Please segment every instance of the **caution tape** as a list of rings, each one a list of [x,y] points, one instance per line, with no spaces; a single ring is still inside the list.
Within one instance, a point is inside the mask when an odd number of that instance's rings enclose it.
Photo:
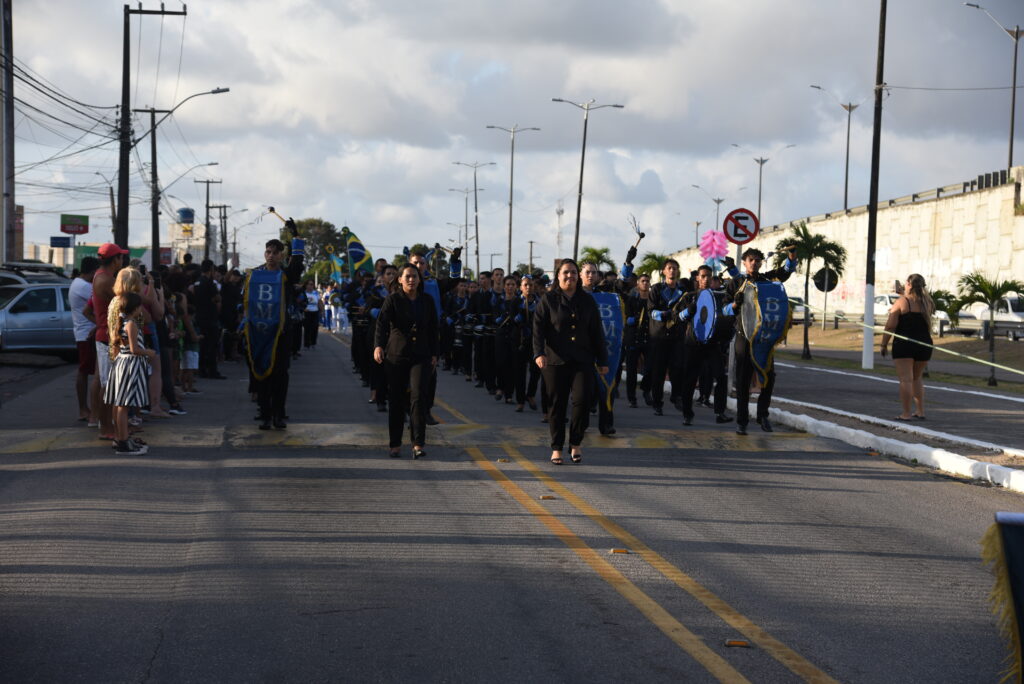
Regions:
[[[936,350],[949,355],[963,358],[971,361],[1019,375],[1024,375],[1024,370],[1014,368],[943,348],[888,331],[880,326],[870,326],[862,322],[852,320],[841,314],[836,313],[832,315],[845,322],[849,322],[871,330],[873,335],[889,334],[894,337]],[[826,314],[824,309],[803,302],[801,305]]]

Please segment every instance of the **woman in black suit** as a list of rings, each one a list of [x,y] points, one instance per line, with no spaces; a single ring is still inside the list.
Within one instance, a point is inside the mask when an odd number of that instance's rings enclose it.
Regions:
[[[396,290],[385,299],[378,315],[375,337],[374,360],[379,364],[383,364],[388,385],[390,457],[399,458],[407,406],[410,417],[410,428],[414,460],[424,456],[425,432],[429,382],[439,354],[439,335],[435,305],[431,296],[422,291],[422,283],[419,271],[414,265],[408,264],[400,268]]]
[[[575,261],[566,258],[560,263],[552,289],[542,295],[534,313],[533,333],[533,352],[535,363],[541,370],[548,393],[550,410],[548,418],[552,449],[551,462],[560,466],[563,462],[561,454],[564,447],[566,410],[570,392],[573,406],[569,439],[572,461],[577,464],[582,461],[581,443],[589,421],[589,408],[595,382],[595,370],[602,374],[607,373],[607,352],[599,313],[594,299],[579,286],[579,268]]]

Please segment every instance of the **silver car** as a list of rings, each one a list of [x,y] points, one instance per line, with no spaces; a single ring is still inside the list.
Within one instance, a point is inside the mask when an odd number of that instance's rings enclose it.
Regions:
[[[70,280],[59,283],[12,284],[0,286],[0,350],[30,349],[72,351],[76,349],[69,298]]]

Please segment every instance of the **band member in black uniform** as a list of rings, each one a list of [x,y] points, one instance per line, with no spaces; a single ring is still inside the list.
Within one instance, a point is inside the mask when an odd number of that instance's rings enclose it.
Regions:
[[[372,349],[367,342],[369,315],[365,307],[366,299],[372,288],[374,275],[358,271],[344,292],[344,298],[348,312],[352,334],[350,351],[354,370],[360,375],[363,387],[370,387],[370,362],[372,358]]]
[[[392,264],[387,264],[383,267],[380,277],[380,284],[376,284],[367,291],[364,301],[364,307],[367,312],[368,320],[366,343],[368,350],[375,346],[377,321],[382,306],[388,295],[397,288],[397,270]],[[376,403],[378,412],[385,412],[387,401],[387,379],[382,365],[377,363],[370,363],[368,372],[371,392],[370,403]]]
[[[451,256],[449,277],[439,280],[430,273],[428,265],[431,257],[443,249],[436,242],[434,248],[426,254],[414,253],[409,257],[409,263],[417,267],[420,273],[421,281],[421,290],[430,296],[434,304],[434,309],[438,330],[440,330],[443,298],[451,289],[461,274],[461,247],[455,249]],[[430,374],[427,392],[427,398],[426,421],[428,425],[436,425],[439,421],[431,415],[436,391],[437,375],[435,367]]]
[[[797,263],[795,253],[791,250],[787,261],[780,267],[764,273],[759,272],[764,259],[763,253],[759,249],[749,248],[742,254],[742,263],[745,269],[745,275],[738,275],[726,282],[727,298],[731,300],[731,305],[726,306],[725,311],[736,316],[736,332],[734,348],[736,362],[737,434],[745,434],[749,418],[749,402],[750,386],[754,371],[753,363],[750,358],[750,344],[743,328],[742,318],[739,314],[744,294],[738,291],[747,280],[755,283],[772,281],[785,282],[796,268]],[[756,420],[763,430],[767,432],[773,431],[769,418],[769,409],[776,376],[773,368],[768,373],[758,398]]]
[[[378,316],[374,347],[374,360],[379,364],[383,364],[388,381],[389,409],[389,453],[391,457],[399,457],[405,418],[408,411],[414,460],[425,455],[425,432],[430,378],[435,369],[439,353],[438,322],[435,305],[431,296],[422,291],[422,283],[419,269],[410,263],[399,269],[399,288],[386,298]]]
[[[649,349],[651,357],[649,365],[650,371],[650,385],[655,415],[663,415],[663,400],[665,375],[668,371],[673,390],[673,394],[677,393],[681,382],[682,352],[677,315],[682,296],[688,288],[688,283],[679,279],[680,271],[678,261],[670,258],[665,260],[661,270],[664,280],[651,287],[650,302]]]
[[[265,243],[265,263],[247,276],[243,297],[245,312],[244,332],[252,385],[256,393],[259,409],[260,429],[285,429],[286,402],[288,389],[292,338],[291,321],[285,310],[297,294],[304,265],[304,241],[298,237],[298,231],[294,221],[289,218],[284,225],[292,236],[292,249],[286,265],[285,246],[280,240],[272,239]]]
[[[579,285],[579,271],[575,260],[564,259],[557,270],[555,286],[543,295],[535,311],[533,345],[534,360],[544,377],[550,402],[549,424],[552,451],[551,462],[561,466],[565,437],[565,416],[570,393],[572,397],[569,443],[573,463],[582,462],[582,443],[589,419],[589,409],[595,382],[595,365],[599,373],[607,374],[607,354],[601,322],[596,303]]]
[[[522,412],[524,408],[524,400],[532,410],[538,410],[535,398],[541,375],[540,370],[532,361],[533,352],[532,337],[533,317],[539,298],[535,291],[536,287],[536,280],[527,274],[520,279],[520,288],[521,310],[523,317],[521,327],[521,342],[518,352],[519,359],[517,367],[516,390],[517,412]],[[547,409],[546,398],[542,396],[545,412]]]
[[[444,314],[446,323],[451,331],[450,338],[452,347],[448,350],[452,373],[457,375],[461,372],[468,376],[472,375],[471,364],[472,353],[471,346],[466,347],[463,323],[469,307],[468,285],[464,280],[459,279],[454,289],[448,295]]]
[[[697,315],[697,299],[700,293],[709,288],[713,269],[706,265],[701,265],[695,273],[694,282],[697,289],[684,295],[682,312],[678,315],[684,323],[689,323],[683,335],[683,343],[687,346],[681,391],[684,425],[691,425],[694,417],[693,404],[693,396],[702,368],[707,367],[715,381],[714,408],[717,423],[731,422],[732,418],[725,414],[727,393],[728,389],[724,359],[721,350],[718,324],[710,339],[700,343],[694,332],[693,325]]]
[[[498,386],[495,399],[509,404],[513,403],[517,376],[522,375],[519,371],[520,347],[522,340],[521,328],[524,318],[521,302],[518,292],[518,279],[512,275],[504,277],[502,294],[495,300],[495,367],[497,371],[497,382]],[[525,400],[520,396],[519,404]]]
[[[600,434],[610,436],[615,434],[613,410],[609,407],[605,397],[605,390],[601,378],[595,378],[595,392],[592,400],[597,409],[598,415],[598,426]],[[581,283],[585,292],[592,294],[603,285],[603,277],[595,264],[591,263],[583,263],[581,273]],[[613,382],[611,401],[613,401],[618,382],[616,378]],[[614,287],[608,286],[607,292],[614,294]]]
[[[485,387],[489,393],[494,394],[496,390],[494,367],[494,342],[492,336],[474,336],[474,363],[477,380],[476,387]],[[491,272],[486,271],[479,273],[478,280],[479,290],[471,296],[470,311],[474,326],[485,325],[490,322],[493,314],[493,294],[491,290]]]
[[[637,375],[642,363],[647,366],[649,360],[648,345],[651,303],[650,296],[650,275],[642,274],[636,278],[636,290],[624,299],[626,318],[623,337],[623,345],[625,353],[627,398],[631,408],[637,408]],[[650,392],[650,373],[644,368],[641,389],[648,404],[652,403]]]

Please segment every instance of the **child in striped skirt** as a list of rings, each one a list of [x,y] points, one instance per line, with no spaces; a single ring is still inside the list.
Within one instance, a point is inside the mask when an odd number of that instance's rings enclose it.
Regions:
[[[149,360],[155,356],[155,350],[145,348],[143,342],[141,296],[133,292],[125,292],[111,302],[108,325],[111,332],[110,350],[112,362],[104,401],[114,407],[115,443],[115,453],[122,456],[145,455],[148,446],[129,438],[128,411],[130,407],[142,407],[148,404],[148,382]]]

